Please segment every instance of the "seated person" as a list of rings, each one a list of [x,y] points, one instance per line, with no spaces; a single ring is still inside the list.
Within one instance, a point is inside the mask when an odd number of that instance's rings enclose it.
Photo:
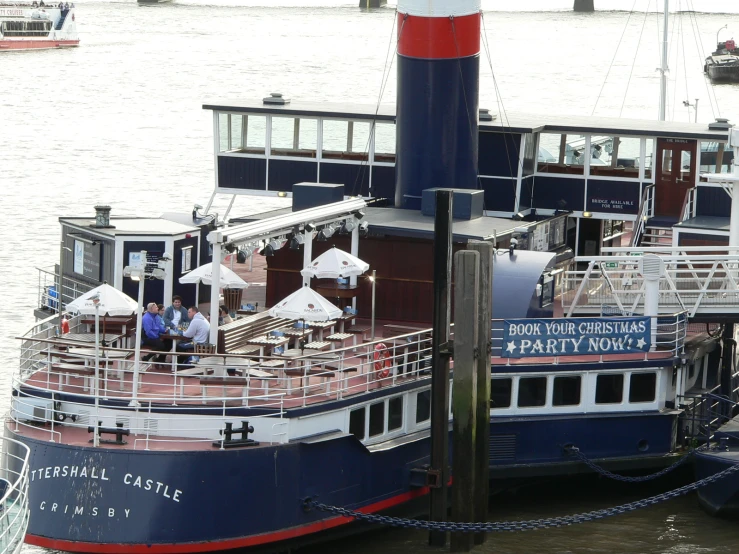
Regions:
[[[166,308],[163,315],[164,324],[167,328],[176,329],[181,325],[190,322],[189,313],[182,305],[182,298],[176,294],[172,299],[172,305]]]
[[[219,326],[227,323],[231,323],[234,321],[229,314],[227,307],[224,305],[219,306]]]
[[[166,332],[164,326],[157,320],[158,316],[158,311],[157,304],[152,302],[147,305],[147,310],[142,319],[142,345],[152,350],[167,352],[168,349],[166,344],[161,340],[160,335]],[[155,356],[154,363],[164,363],[166,355],[158,355],[152,353],[147,355],[143,358],[146,362]]]
[[[177,346],[177,351],[188,352],[194,350],[194,344],[208,344],[210,333],[210,324],[200,312],[197,306],[191,306],[188,311],[188,316],[190,319],[190,326],[181,334],[185,337],[192,339],[192,342],[180,343]],[[185,363],[189,356],[179,356],[177,362]]]
[[[161,327],[165,328],[165,333],[167,329],[167,326],[164,324],[163,315],[164,317],[165,307],[163,304],[157,304],[157,320],[161,325]]]

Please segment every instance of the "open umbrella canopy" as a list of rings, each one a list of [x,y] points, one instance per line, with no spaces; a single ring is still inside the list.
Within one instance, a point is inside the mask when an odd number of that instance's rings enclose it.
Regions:
[[[342,315],[342,310],[330,302],[325,298],[306,285],[300,289],[279,302],[269,310],[269,314],[274,317],[289,319],[302,319],[308,321],[324,321],[337,318]]]
[[[201,266],[191,271],[179,279],[180,284],[194,284],[200,282],[206,285],[212,285],[212,262]],[[220,269],[220,288],[245,288],[249,285],[230,269],[221,264]]]
[[[137,302],[121,291],[107,284],[103,284],[89,291],[68,304],[66,308],[69,312],[87,315],[95,314],[95,303],[92,299],[99,297],[99,315],[120,316],[130,315],[136,312],[137,308]]]
[[[361,275],[369,269],[369,264],[363,261],[349,253],[335,247],[332,247],[312,261],[310,265],[302,270],[301,273],[304,277],[325,278],[341,278]]]

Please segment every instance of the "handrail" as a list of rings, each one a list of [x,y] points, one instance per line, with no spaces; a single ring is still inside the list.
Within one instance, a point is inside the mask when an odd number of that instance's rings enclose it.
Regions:
[[[650,184],[645,186],[642,196],[636,222],[632,236],[631,247],[638,246],[640,243],[646,228],[646,223],[654,214],[654,198],[655,184]]]
[[[28,491],[29,481],[29,468],[30,450],[28,446],[17,440],[7,437],[2,437],[4,460],[4,465],[0,470],[0,474],[7,484],[7,488],[0,499],[0,548],[3,552],[14,553],[19,552],[26,534],[30,515]]]
[[[691,187],[686,191],[682,206],[681,211],[680,221],[685,221],[692,218],[696,216],[697,200],[697,187]]]

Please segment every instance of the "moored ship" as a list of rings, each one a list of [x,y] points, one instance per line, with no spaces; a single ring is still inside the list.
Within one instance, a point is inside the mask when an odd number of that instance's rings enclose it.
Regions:
[[[704,71],[713,83],[722,83],[739,82],[739,48],[737,48],[735,40],[731,39],[718,43],[715,51],[705,59]]]
[[[74,47],[79,45],[74,4],[68,2],[55,4],[33,1],[35,2],[0,3],[0,52],[9,51]]]
[[[92,217],[61,217],[60,268],[42,290],[38,323],[21,337],[20,369],[15,377],[6,432],[31,448],[31,544],[75,552],[196,552],[314,540],[319,533],[349,524],[351,519],[304,510],[305,498],[367,512],[424,512],[423,499],[429,491],[431,297],[434,188],[454,183],[453,249],[460,250],[474,239],[496,245],[491,335],[490,462],[497,481],[587,471],[568,446],[607,468],[645,470],[670,464],[686,452],[685,415],[703,394],[734,394],[733,316],[738,306],[727,223],[729,206],[722,194],[699,176],[701,166],[729,164],[725,128],[640,121],[520,115],[500,122],[484,116],[465,91],[477,86],[475,41],[460,45],[466,59],[458,63],[455,25],[474,30],[479,4],[428,23],[423,1],[399,5],[405,44],[399,48],[403,87],[396,110],[363,106],[300,103],[275,94],[264,101],[211,101],[204,106],[213,112],[216,188],[205,210],[146,218],[111,217],[104,206]],[[330,319],[311,321],[319,303],[302,306],[304,318],[286,317],[244,305],[224,287],[236,320],[220,325],[215,317],[220,287],[181,281],[207,262],[215,284],[223,262],[248,260],[261,253],[266,261],[265,305],[278,308],[290,293],[308,286],[338,304]],[[142,325],[136,314],[150,301],[167,302],[175,296],[212,314],[209,343],[197,345],[199,360],[178,360],[177,335],[167,335],[170,359],[154,364],[138,340]],[[334,245],[362,258],[377,274],[373,281],[354,275],[313,282],[301,272]],[[218,215],[211,209],[214,195],[247,193],[292,198],[290,207],[251,216]],[[104,282],[138,300],[127,315],[107,313],[104,305],[79,316],[69,305]],[[443,92],[433,106],[419,106],[426,73]],[[704,143],[716,144],[713,161],[703,158]],[[438,129],[442,114],[457,124]],[[433,27],[446,41],[423,34]]]

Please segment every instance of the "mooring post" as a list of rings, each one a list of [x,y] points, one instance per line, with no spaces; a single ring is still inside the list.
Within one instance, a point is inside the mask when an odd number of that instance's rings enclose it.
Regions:
[[[449,428],[449,358],[448,353],[450,305],[449,288],[451,280],[452,224],[453,199],[451,190],[437,190],[435,194],[434,261],[432,352],[431,423],[430,466],[429,470],[430,498],[430,521],[447,521],[448,504],[447,500],[449,475],[448,454]],[[446,532],[429,531],[429,544],[433,546],[444,546],[446,542]]]
[[[573,9],[576,12],[594,12],[594,0],[574,0],[574,4]]]
[[[456,252],[454,260],[454,357],[452,414],[453,418],[453,450],[452,473],[454,477],[454,484],[452,488],[452,519],[458,522],[470,522],[475,520],[475,488],[480,485],[476,482],[476,459],[482,453],[476,452],[477,367],[478,326],[479,253],[474,251],[465,250]],[[473,548],[474,537],[471,533],[452,532],[450,544],[452,552],[468,552]]]
[[[492,291],[494,253],[494,244],[484,241],[471,241],[468,245],[468,249],[479,253],[479,270],[478,311],[477,374],[475,462],[476,460],[475,476],[476,482],[473,501],[475,509],[473,521],[482,522],[487,520],[489,496],[489,456],[490,434],[490,378],[491,362],[490,358],[491,344]],[[474,544],[479,545],[486,541],[486,533],[474,533]]]

